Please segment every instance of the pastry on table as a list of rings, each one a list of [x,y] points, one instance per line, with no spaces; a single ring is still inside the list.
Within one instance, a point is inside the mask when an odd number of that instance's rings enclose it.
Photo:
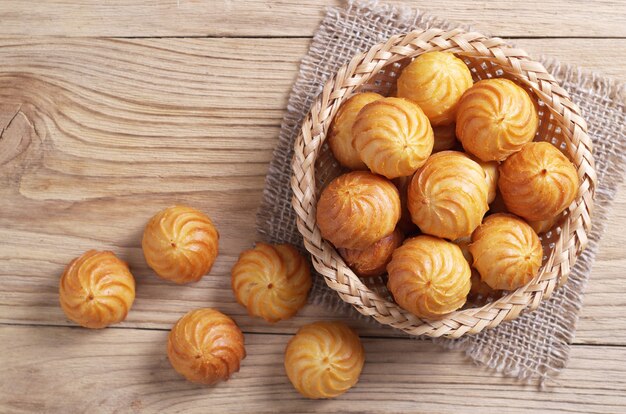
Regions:
[[[323,190],[317,205],[316,219],[322,236],[337,248],[364,249],[393,232],[401,214],[401,204],[398,190],[389,180],[369,172],[355,171],[337,177]]]
[[[482,280],[493,289],[500,290],[514,290],[527,284],[537,275],[542,262],[543,252],[539,238],[532,228],[523,220],[513,215],[499,213],[488,216],[481,225],[474,231],[469,249],[473,257],[473,266],[479,273]]]
[[[397,95],[417,103],[429,119],[433,126],[448,125],[454,122],[458,103],[463,93],[472,86],[473,82],[470,70],[462,60],[450,53],[436,51],[425,53],[419,56],[404,68],[397,81]]]
[[[498,186],[506,207],[509,211],[530,221],[540,221],[552,219],[561,213],[573,202],[577,195],[580,183],[576,168],[564,154],[551,144],[546,142],[533,142],[525,145],[521,150],[504,161],[500,167],[500,174]]]
[[[68,319],[84,327],[98,329],[124,320],[134,301],[135,295],[135,281],[126,263],[118,258],[110,251],[102,251],[90,250],[70,262],[66,267],[60,279],[59,293],[60,305]]]
[[[452,240],[467,236],[480,224],[484,215],[488,209],[488,187],[485,172],[481,166],[463,153],[452,151],[444,151],[431,156],[423,167],[414,175],[408,190],[408,207],[413,221],[420,229],[424,233]]]
[[[328,136],[328,144],[334,156],[341,165],[353,170],[366,170],[367,167],[360,157],[358,151],[352,146],[352,127],[359,111],[367,104],[384,97],[376,93],[367,92],[357,94],[353,96],[341,105],[332,122]]]
[[[432,152],[434,140],[432,128],[427,118],[418,105],[405,99],[391,97],[377,100],[365,106],[358,114],[352,129],[353,143],[361,158],[372,172],[382,175],[390,179],[413,174],[426,160]]]
[[[433,153],[435,153],[447,150],[451,150],[457,145],[458,141],[456,137],[455,128],[455,124],[448,124],[450,125],[436,126],[433,127],[434,138]]]
[[[212,385],[218,382],[227,380],[231,375],[239,370],[241,361],[245,358],[244,336],[239,328],[231,318],[212,308],[203,308],[190,311],[177,321],[169,333],[167,347],[167,355],[173,368],[191,382]]]
[[[146,262],[155,272],[161,278],[180,284],[195,282],[199,280],[210,271],[218,254],[218,244],[219,234],[210,218],[200,211],[191,207],[178,205],[164,209],[153,216],[147,224],[143,233],[142,248]]]
[[[392,259],[387,267],[388,273],[388,279],[387,286],[397,303],[403,308],[419,317],[431,319],[439,318],[462,307],[465,303],[471,284],[471,269],[460,248],[456,244],[433,236],[422,235],[407,240],[393,254]]]
[[[483,161],[502,161],[512,154],[518,151],[527,143],[533,140],[537,131],[539,120],[534,101],[525,90],[510,80],[498,78],[478,81],[472,88],[465,92],[459,103],[456,119],[456,134],[466,151],[474,155]]]
[[[323,399],[336,397],[346,392],[358,382],[365,358],[363,347],[357,334],[346,325],[340,322],[316,322],[301,327],[296,334],[289,342],[285,350],[284,366],[289,379],[298,392],[309,399]]]
[[[396,229],[389,235],[363,250],[348,249],[338,248],[340,255],[345,259],[346,263],[355,273],[358,277],[372,277],[379,276],[385,273],[387,265],[391,259],[393,251],[401,245],[404,239],[404,234],[400,229]]]
[[[269,322],[274,322],[290,318],[305,305],[312,282],[308,263],[293,246],[286,244],[271,245],[259,242],[254,248],[241,253],[238,260],[231,270],[231,285],[237,301],[247,309],[250,315],[260,317]]]

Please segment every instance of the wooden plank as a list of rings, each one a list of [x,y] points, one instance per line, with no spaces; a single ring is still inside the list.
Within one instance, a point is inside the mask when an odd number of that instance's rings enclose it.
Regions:
[[[330,312],[310,305],[294,320],[272,325],[247,317],[243,308],[235,303],[230,289],[229,272],[239,253],[254,244],[254,215],[261,196],[264,179],[291,84],[308,39],[148,39],[136,40],[33,38],[0,41],[0,130],[4,130],[0,144],[0,278],[0,322],[60,325],[68,324],[58,305],[57,280],[66,262],[90,248],[113,250],[130,263],[138,282],[137,299],[124,327],[167,328],[183,313],[193,307],[214,306],[234,316],[247,332],[292,332],[300,324],[316,319],[337,317]],[[213,217],[221,233],[220,255],[212,273],[194,286],[176,286],[160,281],[145,265],[140,248],[141,231],[149,217],[159,209],[175,203],[187,203],[203,209]],[[623,237],[618,230],[626,224],[626,191],[620,191],[620,209],[604,242],[611,244],[596,268],[580,327],[578,342],[626,343],[624,323],[613,316],[626,311],[622,296],[624,282],[614,276],[617,268],[623,267]],[[592,69],[600,69],[605,55],[626,41],[586,39],[587,56],[580,62]],[[560,40],[562,54],[577,62],[579,41]],[[362,322],[363,332],[375,335],[391,335],[395,332]],[[626,78],[626,56],[611,56],[618,75]],[[525,40],[522,46],[543,50],[552,40]]]
[[[443,352],[432,343],[403,339],[364,339],[366,363],[358,385],[336,400],[314,401],[303,399],[292,387],[284,373],[283,350],[290,336],[249,334],[245,337],[247,354],[240,371],[228,382],[209,388],[188,383],[170,367],[165,350],[167,332],[118,329],[91,331],[83,329],[0,326],[0,362],[3,368],[3,379],[0,383],[0,407],[13,413],[28,412],[202,412],[220,413],[235,412],[308,412],[325,413],[400,412],[453,413],[472,411],[484,413],[568,412],[573,413],[613,413],[626,411],[626,347],[574,346],[569,366],[558,379],[558,384],[549,385],[544,392],[475,366],[459,352]]]
[[[341,0],[292,0],[270,1],[243,0],[239,1],[219,0],[212,1],[196,0],[138,0],[131,2],[120,0],[110,0],[106,2],[87,2],[76,0],[49,0],[37,2],[26,2],[19,0],[5,0],[0,3],[0,36],[37,36],[48,35],[71,36],[122,36],[126,37],[185,36],[311,36],[323,15],[325,7],[346,4]],[[626,37],[626,7],[621,0],[606,0],[594,1],[574,0],[564,3],[558,0],[531,0],[520,2],[505,0],[485,1],[461,0],[453,2],[442,0],[433,0],[424,5],[424,9],[444,19],[472,25],[475,29],[502,36],[595,36]],[[396,1],[392,4],[416,7],[415,3],[408,0]]]

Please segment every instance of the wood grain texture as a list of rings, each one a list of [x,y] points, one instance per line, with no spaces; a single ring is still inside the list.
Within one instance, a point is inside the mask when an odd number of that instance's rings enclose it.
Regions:
[[[323,14],[326,7],[345,4],[345,0],[285,0],[281,1],[233,0],[136,0],[131,2],[119,0],[85,2],[81,0],[49,0],[37,2],[27,2],[20,0],[3,0],[0,4],[0,36],[58,35],[63,36],[234,36],[311,36]],[[626,37],[626,4],[620,0],[585,1],[531,0],[516,2],[505,0],[460,0],[456,1],[434,0],[421,4],[408,0],[389,2],[412,7],[421,6],[427,11],[442,18],[472,25],[475,29],[501,36],[593,36]]]

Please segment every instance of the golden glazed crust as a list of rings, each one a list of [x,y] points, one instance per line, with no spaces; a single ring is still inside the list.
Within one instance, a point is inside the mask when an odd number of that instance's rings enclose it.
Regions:
[[[219,235],[210,218],[198,210],[185,206],[174,206],[165,209],[153,216],[147,224],[143,234],[142,245],[144,256],[147,263],[161,278],[180,284],[198,281],[209,272],[218,254],[218,243]]]
[[[570,205],[577,195],[579,187],[579,180],[576,169],[566,156],[550,143],[544,142],[533,142],[524,146],[521,151],[508,158],[500,167],[499,189],[508,210],[513,213],[531,221],[540,221],[550,219],[558,215]]]
[[[459,247],[453,243],[435,237],[422,235],[408,240],[393,253],[393,257],[387,268],[389,274],[387,285],[395,300],[401,307],[422,318],[436,319],[463,306],[466,300],[470,287],[471,270]]]
[[[468,156],[480,165],[483,169],[485,173],[488,186],[488,204],[491,204],[495,200],[497,192],[497,188],[499,175],[499,163],[495,161],[484,162],[477,158],[471,155]]]
[[[513,290],[525,285],[537,274],[541,265],[543,253],[541,244],[537,235],[526,222],[512,215],[499,213],[487,217],[481,226],[474,231],[469,249],[473,257],[473,267],[477,269],[483,281],[493,289],[500,290]]]
[[[411,175],[423,164],[432,152],[434,142],[433,131],[427,118],[422,111],[416,104],[404,99],[391,97],[380,99],[365,106],[358,114],[352,130],[353,138],[353,145],[357,150],[361,158],[372,172],[391,178]]]
[[[414,176],[408,189],[408,206],[413,222],[425,233],[452,240],[470,235],[479,224],[488,208],[487,200],[488,194],[488,188],[485,171],[475,162],[463,153],[451,151],[444,151],[431,156],[427,162]]]
[[[369,93],[360,93],[355,95],[342,104],[334,118],[328,136],[328,142],[331,150],[334,156],[341,165],[353,170],[366,170],[367,167],[360,157],[358,151],[352,146],[352,127],[359,111],[367,104],[384,97],[376,93],[367,92]]]
[[[475,298],[479,297],[486,298],[494,296],[497,292],[492,289],[485,283],[481,279],[477,270],[472,267],[473,262],[473,258],[469,250],[469,246],[471,242],[471,237],[466,237],[455,240],[454,243],[460,247],[464,257],[470,266],[471,268],[471,284],[469,296]]]
[[[413,223],[407,204],[408,192],[408,188],[411,182],[412,176],[407,176],[405,177],[398,177],[392,181],[397,188],[400,194],[401,206],[401,216],[397,226],[405,235],[411,235],[417,233],[419,230],[417,226]]]
[[[470,70],[462,60],[449,53],[436,51],[422,54],[407,66],[402,72],[397,82],[398,96],[408,99],[418,104],[429,119],[432,125],[447,125],[454,122],[458,103],[464,92],[472,86],[473,82]]]
[[[451,124],[443,126],[437,126],[433,127],[434,139],[433,153],[439,152],[452,149],[457,145],[458,141],[456,137],[455,128],[455,124]]]
[[[398,190],[392,183],[384,178],[368,172],[356,171],[339,176],[335,179],[323,190],[318,202],[316,217],[322,237],[334,244],[336,248],[364,249],[391,233],[395,228],[401,213],[401,204]]]
[[[126,263],[117,258],[112,252],[90,250],[68,264],[60,279],[59,296],[61,308],[69,319],[86,328],[102,328],[123,321],[131,307],[135,297],[135,281]]]
[[[539,120],[535,104],[526,91],[512,81],[505,79],[489,79],[478,82],[464,94],[459,103],[456,120],[456,134],[465,149],[483,161],[501,161],[521,149],[523,145],[533,140],[538,127]]]
[[[239,370],[241,361],[245,358],[244,338],[240,329],[231,318],[214,309],[207,308],[190,311],[177,322],[169,333],[167,347],[167,353],[171,364],[176,371],[192,382],[210,385],[227,380],[231,375]]]
[[[347,264],[355,273],[358,277],[370,277],[379,276],[385,273],[387,265],[391,259],[393,251],[401,245],[404,239],[404,235],[401,230],[397,229],[388,236],[385,237],[367,248],[362,250],[348,249],[338,249],[339,253],[343,257]]]
[[[254,249],[243,251],[231,272],[231,285],[237,301],[246,308],[251,316],[261,317],[269,322],[275,322],[293,317],[298,310],[304,306],[311,286],[311,280],[309,266],[306,261],[293,246],[287,244],[271,245],[259,242]]]
[[[557,216],[550,218],[546,220],[536,221],[528,221],[528,223],[538,235],[547,232],[555,226],[561,217],[561,215],[557,215]]]
[[[288,377],[293,385],[303,396],[313,399],[333,398],[346,392],[357,383],[364,363],[365,355],[358,335],[342,322],[316,322],[300,328],[297,333],[289,342],[285,351],[284,365]]]

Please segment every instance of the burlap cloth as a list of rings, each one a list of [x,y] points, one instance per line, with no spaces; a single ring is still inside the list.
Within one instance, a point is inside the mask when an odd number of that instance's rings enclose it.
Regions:
[[[543,59],[545,66],[572,96],[573,100],[580,106],[589,125],[589,134],[593,140],[598,181],[592,230],[588,247],[578,260],[570,275],[568,283],[561,288],[535,312],[527,313],[514,321],[474,336],[468,336],[458,340],[436,339],[444,347],[463,350],[473,360],[505,374],[528,381],[537,380],[541,383],[555,375],[566,365],[586,285],[599,243],[607,223],[607,215],[623,172],[626,161],[625,113],[626,87],[599,75],[585,73],[574,67],[562,65],[555,61]],[[399,8],[368,1],[351,1],[344,7],[330,8],[313,38],[309,51],[302,61],[299,74],[291,93],[279,137],[279,141],[269,168],[263,200],[257,215],[258,230],[267,241],[275,243],[284,242],[302,246],[302,239],[295,225],[295,214],[292,209],[290,184],[293,144],[299,132],[301,123],[326,80],[355,54],[364,51],[395,34],[407,32],[415,28],[437,27],[450,30],[454,25],[413,9]],[[337,294],[326,286],[321,276],[317,275],[310,297],[312,303],[321,304],[336,311],[361,316],[350,306],[341,301]]]

